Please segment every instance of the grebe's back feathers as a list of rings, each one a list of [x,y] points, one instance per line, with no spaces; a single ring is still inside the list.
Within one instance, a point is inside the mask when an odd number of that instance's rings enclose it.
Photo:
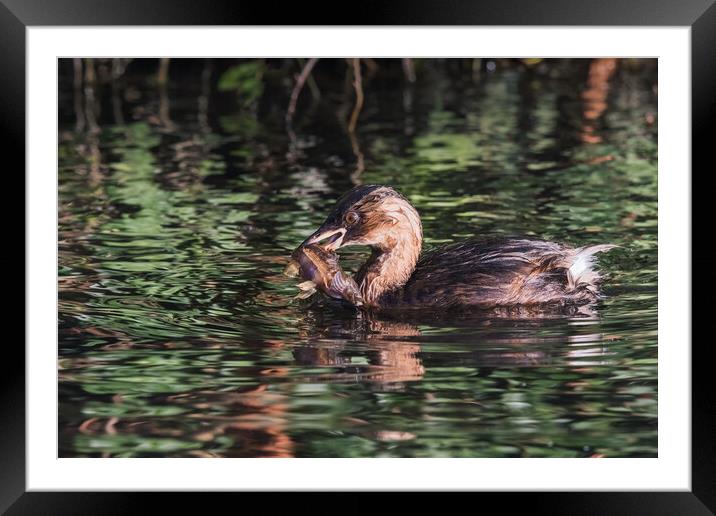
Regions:
[[[469,240],[433,248],[421,256],[412,275],[403,288],[387,293],[379,300],[382,307],[445,307],[461,305],[466,306],[486,307],[557,303],[583,304],[598,299],[597,286],[601,276],[592,267],[594,254],[616,247],[611,245],[600,245],[572,248],[552,242],[521,239],[487,241]]]

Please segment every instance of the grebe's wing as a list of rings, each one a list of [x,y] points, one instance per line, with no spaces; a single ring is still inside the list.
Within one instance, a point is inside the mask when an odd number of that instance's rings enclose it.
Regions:
[[[489,241],[469,240],[435,248],[425,253],[419,261],[413,274],[403,289],[392,293],[381,300],[384,305],[399,305],[444,307],[457,305],[492,306],[572,302],[581,303],[596,299],[598,273],[591,268],[593,256],[597,253],[614,247],[609,245],[569,248],[553,242],[515,239]]]

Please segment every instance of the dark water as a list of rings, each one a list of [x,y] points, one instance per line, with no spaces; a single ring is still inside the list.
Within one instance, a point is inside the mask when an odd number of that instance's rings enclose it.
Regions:
[[[238,93],[217,88],[229,65],[219,62],[172,67],[168,87],[163,88],[135,62],[117,84],[90,83],[73,92],[71,64],[61,62],[59,160],[59,456],[336,457],[637,457],[657,455],[657,151],[655,63],[623,61],[610,77],[588,61],[534,65],[498,62],[495,71],[468,71],[448,63],[418,63],[416,84],[405,82],[400,67],[381,66],[372,78],[364,69],[365,103],[353,142],[342,124],[354,105],[352,91],[338,64],[317,77],[323,100],[311,103],[309,90],[303,91],[290,138],[283,125],[292,74],[258,67],[263,81],[241,86]],[[574,244],[615,243],[623,246],[601,257],[606,297],[593,317],[509,318],[432,316],[420,319],[368,317],[314,298],[298,302],[296,281],[281,275],[290,251],[318,225],[335,199],[356,183],[387,183],[399,189],[414,203],[422,217],[427,246],[477,235],[524,235]],[[343,255],[345,268],[356,267],[367,254],[361,248]],[[363,158],[366,170],[356,173],[357,156]]]

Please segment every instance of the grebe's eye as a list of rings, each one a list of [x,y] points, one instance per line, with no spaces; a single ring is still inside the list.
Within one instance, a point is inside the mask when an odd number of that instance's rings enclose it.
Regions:
[[[350,211],[346,214],[344,219],[347,225],[352,225],[358,222],[360,219],[359,215],[355,212]]]

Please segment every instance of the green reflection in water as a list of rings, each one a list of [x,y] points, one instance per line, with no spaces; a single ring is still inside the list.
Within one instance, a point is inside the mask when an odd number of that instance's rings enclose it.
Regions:
[[[239,69],[227,66],[203,113],[194,81],[167,91],[170,121],[159,117],[161,98],[150,81],[134,83],[139,99],[123,101],[124,120],[103,120],[98,135],[73,134],[74,118],[61,116],[59,158],[60,455],[65,456],[161,456],[520,457],[657,456],[657,173],[655,68],[624,65],[610,82],[607,106],[591,130],[585,115],[586,70],[540,74],[532,68],[509,66],[474,81],[427,70],[417,83],[389,87],[366,78],[366,99],[357,137],[367,168],[355,181],[393,184],[412,200],[422,215],[427,246],[477,235],[526,235],[578,244],[610,242],[623,246],[599,259],[606,276],[605,298],[594,318],[505,319],[429,317],[402,320],[368,317],[315,300],[297,303],[295,283],[281,276],[289,251],[319,224],[334,200],[352,185],[355,152],[334,114],[346,100],[327,95],[298,115],[293,142],[282,124],[287,98],[249,80],[269,73],[264,62]],[[364,250],[349,250],[343,259],[354,268],[365,258]],[[60,96],[71,100],[72,86]]]

